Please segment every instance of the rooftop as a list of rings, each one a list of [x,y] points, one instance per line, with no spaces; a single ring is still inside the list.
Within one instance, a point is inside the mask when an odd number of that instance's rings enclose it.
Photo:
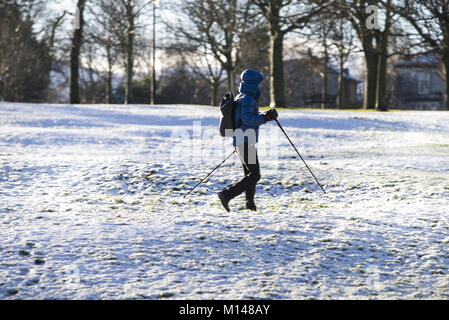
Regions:
[[[418,56],[412,59],[411,60],[398,62],[395,66],[398,67],[403,67],[407,68],[407,67],[428,66],[433,66],[438,65],[441,61],[440,57],[436,54],[428,54],[426,55]]]

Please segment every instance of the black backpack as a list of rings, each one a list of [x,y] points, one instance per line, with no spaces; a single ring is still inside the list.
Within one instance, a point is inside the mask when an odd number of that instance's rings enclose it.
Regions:
[[[220,133],[222,137],[232,137],[235,129],[234,116],[237,103],[234,99],[233,94],[229,92],[224,95],[220,103],[220,110],[222,114],[220,122]]]

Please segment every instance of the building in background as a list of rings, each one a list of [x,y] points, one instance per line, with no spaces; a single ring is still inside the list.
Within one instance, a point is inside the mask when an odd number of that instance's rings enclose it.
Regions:
[[[307,58],[301,59],[293,59],[284,62],[286,95],[287,105],[293,107],[313,107],[317,108],[321,107],[322,91],[322,87],[323,83],[320,69],[319,60]],[[351,75],[348,69],[344,69],[343,76],[343,98],[342,100],[344,108],[353,108],[362,106],[361,96],[358,93],[358,88],[363,81]],[[338,83],[339,69],[331,64],[328,64],[327,73],[328,73],[326,102],[326,106],[330,108],[335,108],[337,104],[338,88]]]
[[[401,109],[422,110],[446,110],[444,104],[445,86],[442,74],[442,67],[441,60],[435,55],[425,55],[413,59],[409,61],[398,62],[395,66],[397,77],[397,87],[396,92],[397,108]]]

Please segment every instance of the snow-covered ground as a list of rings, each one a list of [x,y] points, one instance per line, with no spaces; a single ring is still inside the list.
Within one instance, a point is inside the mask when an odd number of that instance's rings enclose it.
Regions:
[[[43,105],[0,103],[0,299],[136,299],[145,298],[244,299],[413,298],[449,298],[449,112],[403,112],[377,113],[325,111],[280,111],[280,120],[327,191],[324,196],[278,128],[272,122],[261,129],[260,158],[262,175],[257,194],[258,213],[244,211],[244,197],[231,201],[232,213],[227,213],[221,207],[215,192],[243,175],[236,155],[185,200],[182,195],[232,151],[229,141],[218,136],[218,112],[216,108],[196,106],[165,106]]]

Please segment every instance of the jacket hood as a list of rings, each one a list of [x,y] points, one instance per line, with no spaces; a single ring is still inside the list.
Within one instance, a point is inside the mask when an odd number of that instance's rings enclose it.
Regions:
[[[241,93],[251,94],[252,95],[257,99],[260,97],[261,93],[258,86],[264,79],[262,75],[258,72],[254,70],[248,69],[244,71],[243,71],[241,75],[241,81],[239,91]]]

